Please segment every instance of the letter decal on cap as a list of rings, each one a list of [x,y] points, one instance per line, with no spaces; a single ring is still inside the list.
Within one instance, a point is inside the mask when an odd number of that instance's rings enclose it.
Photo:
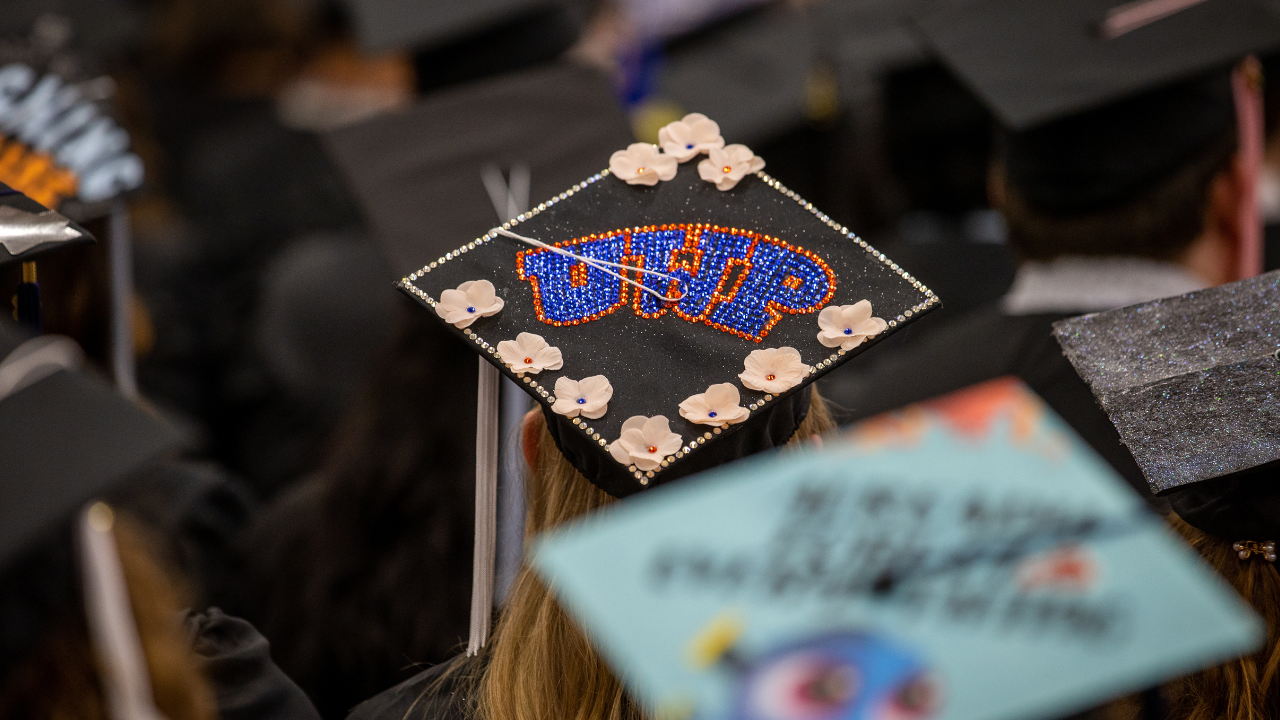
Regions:
[[[555,244],[585,257],[663,272],[676,280],[645,273],[622,272],[632,279],[661,294],[683,297],[675,303],[666,303],[576,259],[542,249],[521,251],[517,256],[518,276],[532,285],[536,316],[554,326],[583,324],[607,315],[630,301],[637,317],[658,318],[670,311],[676,316],[759,342],[785,314],[812,313],[822,308],[834,294],[837,280],[831,268],[814,253],[761,233],[704,224],[670,224],[610,231]]]

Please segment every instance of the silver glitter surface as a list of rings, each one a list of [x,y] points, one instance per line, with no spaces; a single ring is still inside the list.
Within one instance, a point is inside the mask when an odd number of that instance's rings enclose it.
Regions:
[[[1056,336],[1070,362],[1090,386],[1156,492],[1245,470],[1280,458],[1280,333],[1280,270],[1250,279],[1180,296],[1062,321],[1054,325]]]

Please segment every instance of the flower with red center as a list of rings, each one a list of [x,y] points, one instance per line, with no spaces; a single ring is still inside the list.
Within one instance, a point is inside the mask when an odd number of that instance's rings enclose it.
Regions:
[[[539,373],[544,370],[557,370],[564,366],[560,348],[548,345],[543,337],[530,333],[520,333],[515,341],[507,340],[497,343],[498,356],[516,373]]]

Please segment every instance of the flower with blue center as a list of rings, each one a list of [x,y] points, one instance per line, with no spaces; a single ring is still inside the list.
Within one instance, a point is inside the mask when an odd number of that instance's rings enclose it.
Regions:
[[[740,405],[740,394],[736,386],[730,383],[711,385],[704,393],[693,395],[680,403],[679,410],[681,416],[692,423],[717,426],[725,426],[745,421],[751,415],[748,409]]]
[[[598,419],[607,412],[608,403],[613,396],[613,388],[605,375],[596,375],[579,380],[575,380],[565,377],[557,378],[555,385],[555,401],[551,409],[558,414],[571,418],[581,416],[590,419]]]

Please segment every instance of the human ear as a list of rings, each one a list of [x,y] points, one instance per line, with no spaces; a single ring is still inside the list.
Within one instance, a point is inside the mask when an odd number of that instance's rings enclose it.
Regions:
[[[522,421],[522,450],[527,464],[530,469],[536,468],[540,446],[541,432],[541,427],[538,421],[542,413],[536,408],[527,412]]]

